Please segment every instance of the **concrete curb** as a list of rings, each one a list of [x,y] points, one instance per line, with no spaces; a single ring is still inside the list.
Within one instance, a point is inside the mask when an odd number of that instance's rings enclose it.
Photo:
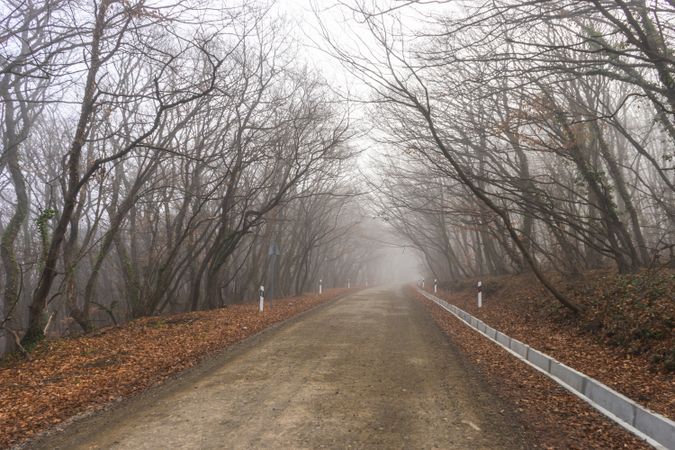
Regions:
[[[522,361],[543,373],[623,427],[656,448],[662,450],[675,450],[675,422],[642,406],[594,379],[517,340],[497,331],[461,309],[423,290],[416,288],[418,292],[448,311],[470,327],[503,348]]]

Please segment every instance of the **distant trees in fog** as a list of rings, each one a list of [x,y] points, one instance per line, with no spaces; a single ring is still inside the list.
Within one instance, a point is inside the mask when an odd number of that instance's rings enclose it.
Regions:
[[[7,329],[27,342],[39,338],[50,315],[55,315],[51,332],[80,331],[145,315],[216,307],[254,297],[259,284],[269,277],[267,259],[272,241],[279,249],[277,294],[286,295],[312,290],[320,277],[326,287],[346,285],[348,277],[355,283],[367,276],[360,260],[367,248],[352,231],[359,227],[361,212],[354,200],[358,188],[348,174],[354,152],[347,143],[351,135],[348,110],[333,97],[322,78],[295,62],[294,43],[268,6],[213,2],[148,3],[143,1],[3,0],[0,6],[0,91],[1,99],[0,210],[0,353],[9,342]]]
[[[27,342],[40,338],[49,317],[52,334],[83,331],[145,315],[216,307],[254,297],[259,283],[272,280],[277,296],[312,290],[321,278],[327,288],[366,281],[378,241],[362,237],[374,230],[360,202],[350,111],[320,76],[298,62],[297,47],[284,21],[260,4],[180,1],[172,4],[102,0],[3,0],[0,4],[0,353],[15,335]],[[373,137],[386,148],[374,186],[379,211],[406,242],[421,251],[427,270],[440,280],[532,270],[560,302],[575,311],[577,307],[548,280],[548,269],[579,277],[584,270],[612,266],[622,273],[675,263],[675,103],[673,6],[668,2],[590,0],[538,1],[503,0],[486,2],[447,2],[448,9],[417,22],[406,22],[405,8],[426,8],[428,2],[408,2],[387,10],[381,2],[341,3],[359,25],[361,50],[344,46],[324,27],[327,49],[371,88]]]
[[[400,9],[384,9],[381,2],[361,2],[350,11],[368,30],[376,43],[361,53],[333,46],[330,51],[373,88],[382,143],[390,149],[381,177],[378,198],[384,214],[404,238],[422,252],[429,272],[443,281],[477,274],[494,274],[532,270],[559,300],[574,311],[578,308],[551,284],[544,272],[549,268],[577,277],[584,270],[612,265],[623,273],[674,262],[675,228],[675,111],[674,8],[671,2],[594,0],[534,1],[505,0],[484,2],[445,2],[448,11],[420,21],[423,27],[405,21]],[[424,2],[410,2],[422,11]]]

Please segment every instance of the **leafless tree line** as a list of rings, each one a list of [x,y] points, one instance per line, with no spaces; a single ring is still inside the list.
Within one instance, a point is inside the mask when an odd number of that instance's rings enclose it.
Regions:
[[[328,287],[357,283],[367,277],[363,257],[370,249],[360,241],[357,233],[362,217],[356,184],[347,174],[355,153],[350,147],[349,109],[334,99],[322,78],[296,62],[295,44],[287,35],[284,20],[272,13],[268,4],[188,1],[151,4],[143,0],[3,0],[0,4],[0,76],[2,152],[0,156],[0,254],[1,258],[0,353],[20,339],[27,345],[47,333],[79,332],[145,315],[218,307],[254,297],[260,283],[275,275],[277,296],[314,290],[320,277]]]
[[[551,283],[546,271],[556,270],[573,277],[582,275],[584,270],[612,266],[622,273],[675,263],[675,166],[675,88],[674,73],[675,5],[671,1],[623,0],[592,0],[536,1],[502,0],[481,2],[444,2],[448,10],[424,17],[423,27],[407,22],[399,3],[388,9],[379,1],[342,5],[367,30],[375,44],[347,50],[337,45],[326,28],[327,49],[373,89],[373,122],[380,130],[379,140],[387,152],[377,187],[377,200],[386,218],[405,240],[421,251],[428,271],[440,280],[531,270],[560,302],[575,312],[580,309]],[[424,11],[425,1],[411,1],[404,6]]]

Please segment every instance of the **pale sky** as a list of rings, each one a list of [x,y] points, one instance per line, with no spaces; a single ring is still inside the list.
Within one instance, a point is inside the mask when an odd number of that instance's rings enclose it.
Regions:
[[[298,40],[302,43],[301,55],[308,65],[320,71],[329,83],[340,95],[351,98],[365,99],[369,98],[369,88],[338,61],[319,48],[327,46],[321,35],[319,20],[328,31],[336,44],[350,52],[367,53],[366,46],[377,47],[377,43],[366,28],[355,21],[351,12],[342,3],[353,4],[355,0],[345,0],[341,2],[334,0],[277,0],[276,8],[290,20],[295,23],[294,31]],[[420,277],[418,257],[415,249],[402,247],[398,248],[385,246],[381,249],[386,255],[387,267],[382,267],[383,271],[398,280],[405,279],[413,280]],[[362,173],[368,177],[375,174],[380,151],[377,145],[366,135],[353,141],[352,145],[365,150],[359,160],[359,166]],[[405,19],[405,25],[423,26],[423,13],[409,7],[398,11]],[[367,108],[356,103],[350,104],[356,126],[368,126],[369,120],[363,115]],[[393,243],[399,241],[394,235],[384,234],[373,238]],[[378,219],[372,218],[381,225],[373,229],[381,231],[389,227]],[[378,1],[378,5],[390,5],[393,1]],[[314,12],[320,8],[319,16]],[[439,9],[437,5],[431,9]]]
[[[303,55],[309,65],[321,71],[325,77],[335,88],[349,91],[352,95],[367,96],[368,89],[364,84],[342,67],[338,61],[317,47],[328,48],[321,34],[321,24],[325,27],[335,44],[349,52],[368,54],[370,50],[377,55],[379,46],[365,25],[358,23],[349,7],[361,3],[367,3],[369,7],[388,8],[394,5],[407,5],[396,10],[394,14],[401,17],[403,25],[407,28],[404,32],[411,36],[420,29],[428,28],[430,16],[444,12],[455,7],[456,3],[441,1],[421,0],[415,5],[408,5],[408,0],[276,0],[276,9],[290,20],[295,23],[294,32],[298,40],[304,46]]]

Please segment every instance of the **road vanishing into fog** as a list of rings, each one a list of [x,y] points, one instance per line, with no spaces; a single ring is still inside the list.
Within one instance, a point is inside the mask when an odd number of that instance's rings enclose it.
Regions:
[[[170,448],[385,448],[509,449],[525,447],[504,409],[481,383],[422,305],[405,297],[398,288],[366,290],[327,304],[249,339],[180,377],[101,413],[76,422],[63,432],[44,437],[34,444],[35,448],[111,448],[115,449]]]

